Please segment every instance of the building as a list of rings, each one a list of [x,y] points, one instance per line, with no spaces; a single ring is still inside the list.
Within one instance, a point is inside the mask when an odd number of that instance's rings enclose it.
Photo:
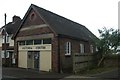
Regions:
[[[72,55],[75,53],[81,53],[79,54],[89,53],[91,54],[95,52],[94,39],[97,39],[95,35],[89,31],[86,27],[82,25],[65,18],[54,13],[39,7],[35,5],[31,4],[31,5],[26,13],[20,26],[14,36],[15,44],[15,50],[16,58],[18,61],[17,66],[23,68],[29,68],[41,70],[46,71],[53,71],[57,72],[64,71],[67,69],[72,70],[73,66],[72,65]]]
[[[13,35],[17,29],[20,24],[21,20],[21,18],[17,16],[13,16],[13,21],[8,23],[7,25],[6,23],[6,46],[5,43],[5,27],[4,25],[1,29],[0,27],[0,51],[2,59],[2,61],[3,65],[10,66],[11,66],[15,64],[14,51],[14,40],[11,39]],[[6,55],[5,54],[5,49],[6,51]],[[4,57],[6,56],[7,57],[6,58]],[[5,58],[6,60],[6,61],[5,63]]]

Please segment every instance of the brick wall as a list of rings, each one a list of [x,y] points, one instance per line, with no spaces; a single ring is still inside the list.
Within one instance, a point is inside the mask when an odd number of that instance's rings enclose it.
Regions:
[[[71,72],[73,69],[73,54],[76,53],[80,53],[80,43],[83,43],[85,46],[85,53],[90,53],[90,49],[89,42],[82,41],[74,39],[67,37],[69,38],[65,37],[61,37],[59,41],[60,41],[60,55],[61,61],[60,59],[61,68],[63,72]],[[72,54],[69,56],[65,56],[65,43],[69,41],[70,43],[71,41],[72,50]]]
[[[53,33],[52,32],[49,28],[50,27],[42,27],[44,28],[39,28],[32,30],[30,30],[20,31],[17,36],[18,37],[28,36],[33,35],[37,35],[49,33]]]
[[[22,26],[23,27],[27,27],[33,25],[38,25],[46,23],[42,20],[44,19],[40,19],[42,18],[32,9],[30,12],[30,13],[27,17]],[[33,17],[35,18],[31,19],[31,18],[34,13],[34,16]]]

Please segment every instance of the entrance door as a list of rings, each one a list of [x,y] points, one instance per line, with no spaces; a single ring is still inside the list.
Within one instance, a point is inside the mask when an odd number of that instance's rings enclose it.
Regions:
[[[35,69],[39,69],[39,51],[35,51],[34,54],[34,67]]]

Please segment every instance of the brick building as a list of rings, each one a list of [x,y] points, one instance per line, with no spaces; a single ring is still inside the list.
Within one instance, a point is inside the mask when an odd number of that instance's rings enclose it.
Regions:
[[[21,18],[18,16],[13,16],[13,19],[11,23],[10,21],[7,25],[6,23],[6,33],[5,31],[5,27],[4,25],[1,29],[0,27],[0,51],[2,59],[3,66],[5,63],[5,56],[6,58],[6,66],[13,66],[11,65],[15,63],[14,54],[14,40],[11,39],[17,29],[21,22]],[[6,34],[6,45],[5,42],[5,32]],[[5,48],[6,50],[6,56],[5,53]]]
[[[15,50],[16,58],[18,62],[17,65],[22,68],[29,68],[41,70],[46,71],[53,71],[58,72],[68,70],[72,70],[73,66],[72,68],[73,61],[72,63],[72,55],[75,53],[81,53],[79,54],[89,53],[91,54],[95,52],[94,39],[97,39],[95,35],[90,32],[86,27],[82,25],[67,19],[54,13],[39,7],[35,5],[31,4],[31,5],[25,15],[21,24],[13,38],[14,38],[15,42]]]

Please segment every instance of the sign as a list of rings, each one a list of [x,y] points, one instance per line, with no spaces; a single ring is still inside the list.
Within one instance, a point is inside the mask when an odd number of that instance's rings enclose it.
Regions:
[[[51,44],[47,45],[29,45],[19,46],[19,50],[51,50]]]

